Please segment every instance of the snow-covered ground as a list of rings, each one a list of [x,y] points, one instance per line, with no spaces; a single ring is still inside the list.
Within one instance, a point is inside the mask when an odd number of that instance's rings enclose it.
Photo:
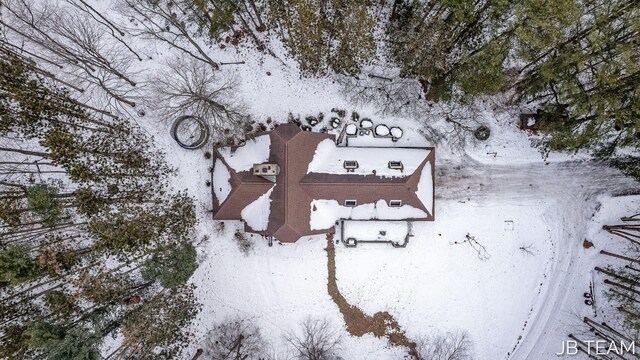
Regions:
[[[547,292],[543,297],[545,303],[533,319],[531,331],[528,333],[513,359],[551,358],[562,349],[561,340],[566,340],[568,334],[586,334],[581,336],[584,340],[596,339],[592,333],[588,333],[581,319],[589,316],[599,322],[605,322],[619,329],[620,317],[615,311],[614,305],[606,301],[604,294],[606,287],[602,282],[605,278],[593,270],[594,266],[606,267],[607,264],[616,265],[624,264],[621,260],[613,259],[599,254],[600,249],[620,253],[629,245],[625,241],[606,233],[601,227],[606,224],[619,224],[621,217],[637,213],[640,203],[640,196],[611,197],[607,196],[599,196],[591,199],[591,206],[587,206],[581,211],[565,211],[562,219],[566,221],[561,236],[570,236],[576,240],[565,245],[566,251],[556,263],[556,267]],[[585,305],[582,294],[588,292],[591,282],[594,287],[595,308]],[[594,248],[585,249],[581,243],[584,238],[594,243]]]
[[[476,352],[479,359],[499,359],[504,358],[525,359],[547,358],[560,350],[561,342],[568,334],[566,326],[573,325],[578,310],[585,311],[581,293],[587,291],[596,250],[582,248],[582,241],[604,222],[591,218],[601,198],[599,194],[634,188],[634,184],[604,166],[585,162],[569,162],[546,165],[539,163],[524,165],[491,165],[462,161],[457,164],[442,163],[435,184],[440,201],[436,200],[436,222],[414,224],[414,236],[405,250],[377,247],[337,248],[337,265],[340,289],[348,299],[366,311],[389,310],[407,330],[409,337],[418,338],[430,333],[459,329],[468,330],[477,345]],[[633,211],[631,205],[623,208],[603,206],[600,211],[614,218]],[[463,242],[467,232],[486,248],[486,254],[480,254]]]
[[[492,158],[474,158],[464,155],[445,154],[446,158],[436,160],[436,222],[414,224],[412,237],[407,248],[397,249],[387,245],[361,245],[356,248],[337,247],[336,263],[339,288],[348,301],[370,314],[387,310],[395,317],[412,340],[450,330],[467,330],[475,342],[477,359],[536,359],[553,355],[567,335],[566,326],[575,325],[575,308],[585,311],[581,296],[590,277],[595,251],[582,249],[582,241],[599,222],[591,219],[597,204],[610,199],[609,194],[635,188],[635,184],[604,164],[568,159],[545,164],[539,157],[513,164],[494,163]],[[236,247],[232,235],[239,223],[227,222],[223,233],[216,233],[214,222],[204,213],[199,234],[210,236],[210,240],[200,248],[202,263],[192,280],[199,288],[199,298],[206,306],[193,327],[200,337],[215,323],[232,314],[255,319],[274,346],[283,348],[283,334],[308,316],[328,318],[338,326],[345,324],[328,294],[324,237],[307,237],[292,245],[268,247],[258,236],[254,252],[245,257]],[[407,355],[405,350],[387,346],[386,340],[370,336],[355,338],[343,331],[343,354],[350,359],[399,359]],[[468,233],[487,249],[480,254],[464,241]],[[209,192],[200,185],[199,197],[205,206]]]
[[[476,353],[479,359],[503,359],[520,336],[533,308],[541,300],[537,295],[553,263],[554,249],[545,214],[545,207],[540,204],[516,204],[504,205],[469,203],[462,205],[456,201],[437,202],[437,221],[430,223],[415,223],[413,229],[414,235],[406,249],[394,249],[389,246],[360,246],[354,249],[337,247],[336,265],[340,289],[347,299],[368,313],[384,310],[389,311],[406,330],[410,339],[417,339],[451,330],[467,330],[477,344]],[[486,248],[486,253],[479,253],[466,243],[454,243],[464,241],[466,233],[473,237]],[[505,221],[513,221],[513,230],[508,230]],[[520,247],[530,247],[531,254],[525,253]]]
[[[584,250],[581,245],[597,203],[612,193],[635,188],[635,184],[604,164],[583,161],[581,156],[552,155],[545,164],[538,151],[530,148],[528,136],[516,129],[515,120],[498,113],[495,118],[485,117],[494,132],[489,142],[469,145],[466,154],[437,148],[435,222],[415,224],[409,245],[404,249],[372,244],[351,248],[337,247],[336,262],[339,288],[348,301],[370,314],[386,310],[393,315],[412,340],[452,330],[467,330],[475,343],[477,359],[539,359],[551,357],[567,334],[565,328],[574,319],[569,315],[581,304],[579,298],[585,288],[584,279],[590,276],[592,250]],[[386,340],[369,335],[359,338],[348,335],[339,311],[327,293],[326,240],[322,236],[304,238],[292,245],[268,247],[263,239],[253,236],[256,246],[247,257],[236,246],[233,236],[239,222],[225,222],[225,231],[217,232],[217,225],[207,212],[211,191],[203,185],[209,176],[207,169],[211,164],[198,151],[188,152],[167,141],[171,162],[179,168],[175,186],[188,188],[201,204],[198,237],[209,236],[209,240],[200,246],[201,264],[191,281],[198,286],[198,298],[205,306],[192,327],[196,338],[200,338],[217,322],[235,314],[254,320],[278,353],[284,349],[283,335],[307,317],[328,318],[340,329],[343,338],[342,353],[346,359],[400,359],[406,357],[406,350],[389,346]],[[420,132],[420,124],[410,119],[391,119],[378,116],[370,109],[349,107],[337,86],[321,79],[310,81],[276,73],[282,77],[274,87],[274,69],[262,64],[237,68],[237,72],[246,72],[243,92],[262,91],[250,104],[259,121],[269,116],[282,122],[289,112],[306,116],[338,106],[359,111],[390,126],[401,125],[405,134],[395,146],[432,146]],[[364,138],[349,139],[350,144],[369,146],[394,146],[390,139]],[[465,240],[468,233],[487,249],[480,256]],[[199,345],[196,340],[190,349],[192,354]],[[272,70],[272,76],[257,75]],[[162,131],[157,137],[169,136]]]
[[[436,147],[435,222],[416,223],[408,247],[400,249],[374,244],[352,248],[336,247],[336,267],[339,289],[348,301],[370,314],[385,310],[393,315],[412,340],[453,330],[469,331],[479,360],[552,358],[575,320],[575,314],[587,311],[579,298],[591,279],[596,250],[581,248],[584,238],[594,239],[597,250],[606,242],[598,227],[638,206],[638,198],[613,198],[609,196],[638,186],[604,164],[583,160],[585,155],[552,154],[545,162],[530,144],[529,136],[516,128],[518,109],[500,110],[500,99],[487,100],[478,120],[492,129],[489,141],[468,143],[464,152],[456,151],[445,141]],[[325,236],[303,238],[293,245],[269,247],[261,237],[250,237],[256,245],[247,256],[239,249],[233,236],[241,222],[214,222],[211,217],[211,188],[204,185],[211,177],[211,160],[204,157],[202,151],[183,150],[170,138],[168,122],[149,104],[141,104],[148,114],[135,120],[155,137],[155,145],[166,153],[168,162],[178,170],[173,181],[175,189],[186,189],[197,201],[199,222],[194,238],[198,245],[200,265],[190,281],[198,286],[197,295],[204,308],[192,325],[194,340],[186,354],[194,354],[203,336],[217,322],[236,315],[255,321],[274,348],[274,354],[284,351],[283,335],[307,317],[326,318],[333,322],[342,335],[342,352],[344,359],[404,359],[407,350],[389,346],[384,338],[349,336],[340,313],[327,292],[327,261]],[[424,127],[426,116],[394,117],[379,115],[376,105],[353,104],[333,78],[301,78],[293,60],[288,57],[275,37],[269,45],[278,58],[231,46],[223,49],[200,42],[216,61],[245,61],[242,65],[224,65],[220,71],[237,76],[239,83],[237,94],[255,120],[285,122],[289,113],[303,117],[340,108],[371,118],[374,125],[399,126],[405,132],[396,144],[388,138],[361,137],[348,139],[352,146],[437,146]],[[166,70],[163,63],[175,57],[174,49],[127,36],[126,40],[144,55],[144,60],[132,66],[146,78]],[[241,151],[224,157],[236,170],[249,168],[266,153],[245,153]],[[219,199],[228,196],[228,174],[215,172],[212,185]],[[114,14],[107,2],[91,2],[106,14]],[[268,137],[251,140],[268,150]],[[446,131],[448,124],[438,120],[430,125]],[[264,201],[252,211],[265,213]],[[112,16],[125,24],[130,19]]]

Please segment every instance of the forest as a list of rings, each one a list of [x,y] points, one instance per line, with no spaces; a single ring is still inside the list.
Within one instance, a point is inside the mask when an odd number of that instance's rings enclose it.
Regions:
[[[459,115],[444,119],[453,132],[431,133],[437,141],[453,143],[474,136],[470,109],[480,100],[497,96],[506,99],[505,106],[533,109],[540,129],[532,143],[544,157],[556,152],[582,153],[611,165],[640,182],[640,3],[634,0],[202,0],[113,0],[105,2],[86,0],[2,0],[0,4],[0,358],[13,359],[173,359],[193,356],[182,352],[191,342],[188,326],[201,309],[189,280],[198,265],[194,234],[199,203],[169,180],[175,173],[145,127],[165,125],[153,117],[171,118],[188,112],[207,120],[212,132],[209,146],[238,144],[249,133],[265,128],[237,95],[238,78],[225,69],[235,65],[217,58],[213,49],[232,48],[282,62],[284,56],[295,61],[300,78],[335,80],[353,104],[368,104],[389,115],[411,118],[429,130],[429,113],[435,106]],[[265,353],[256,327],[235,319],[216,332],[225,340],[210,340],[204,359],[252,359],[280,357]],[[631,267],[599,269],[617,279],[609,295],[623,309],[629,330],[639,331],[638,269]],[[297,359],[338,359],[332,350],[337,343],[322,322],[304,323],[305,338],[288,338]],[[172,54],[163,73],[153,73],[144,67],[146,43]],[[436,345],[450,340],[442,338],[424,346],[422,359],[469,359],[469,354],[454,347],[455,357]],[[623,255],[638,261],[638,225],[607,228],[631,242],[635,250]],[[100,353],[103,343],[117,338],[118,346],[108,354]],[[314,343],[314,334],[324,334],[329,342]],[[464,336],[448,335],[464,349]]]

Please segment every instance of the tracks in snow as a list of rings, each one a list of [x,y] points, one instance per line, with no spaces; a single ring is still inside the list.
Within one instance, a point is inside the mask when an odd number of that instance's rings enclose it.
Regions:
[[[607,162],[587,160],[559,162],[546,165],[542,163],[507,165],[483,164],[466,156],[458,163],[447,161],[436,165],[436,199],[465,202],[474,201],[483,204],[502,204],[506,203],[527,205],[546,204],[548,209],[544,216],[553,236],[553,258],[548,266],[546,285],[536,300],[533,314],[523,335],[523,339],[509,358],[514,360],[537,359],[545,349],[561,340],[556,338],[558,327],[562,326],[559,320],[570,294],[566,289],[581,272],[585,270],[579,254],[581,243],[585,235],[587,224],[596,208],[598,195],[614,196],[639,193],[640,185],[609,166]]]
[[[443,200],[459,200],[463,201],[469,198],[479,200],[505,200],[524,201],[549,200],[580,196],[586,201],[592,200],[586,196],[592,197],[602,194],[609,194],[616,195],[639,190],[638,183],[622,174],[617,170],[608,166],[607,162],[585,161],[573,161],[545,164],[541,163],[508,165],[496,165],[480,163],[466,156],[460,163],[445,162],[436,164],[436,198]]]

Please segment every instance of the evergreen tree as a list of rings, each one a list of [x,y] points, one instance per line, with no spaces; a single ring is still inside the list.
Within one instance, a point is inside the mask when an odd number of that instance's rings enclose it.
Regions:
[[[49,86],[44,86],[43,80],[35,75],[29,66],[15,55],[7,59],[0,59],[0,134],[7,135],[10,131],[30,138],[42,136],[47,128],[47,124],[54,122],[62,122],[72,124],[76,123],[76,119],[86,120],[86,114],[81,110],[81,106],[69,97],[65,91]]]
[[[96,250],[104,250],[115,255],[131,254],[146,248],[152,249],[157,245],[169,243],[177,239],[181,241],[188,237],[190,231],[196,222],[192,199],[184,193],[179,193],[170,197],[163,202],[156,203],[145,206],[128,204],[118,207],[117,211],[106,212],[91,218],[88,225],[89,230],[96,240]]]
[[[98,347],[102,339],[89,329],[73,328],[67,331],[62,327],[43,321],[37,321],[30,324],[26,331],[29,337],[29,346],[36,349],[41,349],[46,354],[48,359],[55,360],[96,360],[100,359],[100,353]]]
[[[36,278],[37,276],[41,274],[41,270],[37,262],[32,256],[28,247],[21,245],[9,245],[0,251],[0,286],[4,286],[9,285],[14,286]]]
[[[10,61],[0,59],[0,117],[2,121],[0,128],[0,135],[16,134],[26,139],[39,139],[40,145],[49,151],[40,155],[67,170],[72,180],[81,183],[102,183],[114,187],[129,186],[138,187],[149,183],[149,177],[155,177],[158,181],[162,175],[171,171],[161,160],[161,154],[149,154],[149,139],[139,128],[125,119],[112,119],[108,122],[98,118],[85,109],[64,90],[50,85],[34,73],[17,57],[13,57]]]
[[[193,245],[189,241],[184,243],[163,245],[156,250],[156,254],[145,263],[142,272],[143,279],[147,281],[153,281],[157,279],[164,288],[173,289],[185,284],[197,268],[196,255],[196,251]]]
[[[616,158],[612,161],[612,165],[617,168],[625,174],[633,177],[638,181],[640,181],[640,157],[628,156],[624,156]]]
[[[158,356],[162,358],[174,358],[181,351],[188,336],[184,329],[199,310],[198,306],[194,299],[193,286],[185,286],[175,290],[163,290],[147,300],[146,306],[138,308],[127,315],[123,320],[123,327],[122,332],[125,337],[123,341],[123,353],[130,356],[134,354],[140,359],[150,359]],[[155,348],[160,351],[153,355],[150,350]]]
[[[0,340],[0,353],[5,358],[11,360],[22,360],[30,357],[32,352],[29,348],[29,335],[24,331],[28,328],[24,325],[8,324],[10,325],[3,326],[3,336]]]
[[[65,317],[69,317],[73,314],[78,312],[80,309],[71,295],[63,291],[54,290],[47,292],[44,296],[44,300],[51,313],[57,315]]]
[[[224,0],[220,1],[208,0],[185,0],[185,7],[191,9],[193,18],[199,26],[201,31],[205,32],[209,38],[215,41],[220,41],[224,34],[235,39],[232,41],[237,44],[238,39],[243,33],[247,33],[251,36],[258,46],[264,46],[258,35],[266,30],[266,26],[263,20],[265,1],[259,0]]]
[[[195,253],[189,237],[196,220],[193,200],[184,193],[169,195],[166,177],[170,172],[161,155],[150,146],[150,138],[127,119],[102,118],[99,111],[87,107],[70,97],[65,90],[52,85],[16,55],[0,58],[0,134],[9,139],[27,140],[19,143],[4,142],[0,152],[25,157],[24,166],[41,164],[55,168],[58,181],[53,183],[48,171],[39,171],[40,182],[34,184],[29,171],[21,171],[23,165],[16,166],[7,181],[1,181],[0,221],[4,222],[0,235],[0,295],[2,302],[1,320],[4,332],[0,338],[0,358],[17,359],[43,358],[56,359],[95,359],[100,357],[98,349],[104,335],[126,330],[123,319],[133,313],[155,314],[159,312],[174,313],[177,319],[171,335],[146,349],[151,353],[164,351],[155,347],[172,348],[175,355],[186,338],[183,327],[195,314],[198,305],[183,285],[195,268]],[[171,244],[182,244],[173,249],[185,262],[176,263],[159,253],[160,249],[169,249]],[[162,285],[171,286],[178,299],[173,304],[160,301],[165,291]],[[159,271],[152,277],[159,282],[140,282],[145,265]],[[161,329],[165,320],[150,315],[144,319],[145,326]],[[146,299],[135,305],[131,300],[134,295]],[[23,144],[40,144],[35,150]],[[177,303],[182,309],[169,309]]]
[[[469,95],[476,95],[499,92],[507,83],[504,74],[504,63],[509,51],[511,29],[505,25],[513,10],[513,2],[501,0],[465,1],[438,0],[426,2],[415,0],[400,0],[394,2],[388,30],[391,56],[400,66],[403,76],[410,76],[418,78],[422,84],[427,98],[437,100],[448,100],[457,87]]]
[[[358,75],[362,67],[371,61],[376,50],[374,35],[376,21],[372,14],[374,8],[368,1],[346,0],[336,0],[329,2],[322,0],[270,0],[270,7],[271,20],[275,27],[279,29],[285,43],[291,54],[297,61],[304,75],[323,75],[331,71],[341,74]]]
[[[541,1],[527,2],[518,15],[534,26],[518,28],[516,35],[519,57],[527,63],[522,69],[522,79],[517,85],[521,100],[538,103],[546,118],[544,129],[546,136],[542,146],[551,150],[570,150],[589,149],[595,156],[603,158],[616,157],[618,148],[640,148],[640,122],[637,115],[640,110],[640,95],[637,91],[640,78],[640,60],[639,35],[640,5],[636,2],[621,0],[609,1],[605,7],[598,2],[582,3],[566,0],[551,9]]]
[[[45,184],[38,184],[29,187],[27,191],[28,197],[28,203],[31,210],[38,215],[45,225],[51,227],[58,224],[63,213],[61,204],[56,199],[59,190],[56,187]]]
[[[12,226],[16,226],[20,224],[22,220],[21,217],[21,212],[19,208],[19,199],[13,198],[9,198],[4,200],[0,203],[0,220],[4,221],[8,225]]]

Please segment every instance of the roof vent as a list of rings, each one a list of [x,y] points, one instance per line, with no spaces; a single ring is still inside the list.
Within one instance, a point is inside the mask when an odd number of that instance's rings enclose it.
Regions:
[[[359,167],[359,165],[357,161],[350,160],[346,160],[343,162],[343,166],[348,172],[352,172]]]
[[[400,161],[389,161],[388,164],[389,169],[392,169],[403,170],[403,163]]]
[[[279,165],[275,164],[253,164],[253,174],[264,178],[275,183],[276,177],[280,172],[280,168]]]

